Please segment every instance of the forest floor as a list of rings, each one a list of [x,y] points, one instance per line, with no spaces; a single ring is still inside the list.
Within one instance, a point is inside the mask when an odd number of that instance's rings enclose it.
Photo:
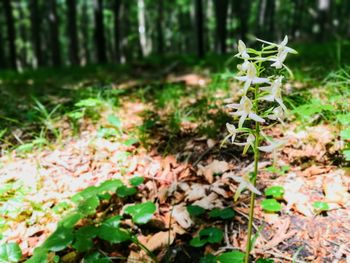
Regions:
[[[1,146],[0,173],[0,242],[16,242],[21,246],[24,260],[55,230],[58,222],[73,209],[72,196],[90,186],[98,185],[108,180],[119,179],[126,182],[131,178],[145,178],[137,187],[137,192],[120,202],[151,201],[158,207],[150,222],[141,226],[126,222],[136,234],[139,241],[162,262],[216,262],[209,255],[219,255],[227,251],[245,250],[249,197],[249,191],[244,191],[236,202],[232,201],[238,187],[237,176],[244,176],[252,170],[253,153],[242,156],[240,147],[221,143],[226,135],[225,124],[232,120],[223,105],[238,99],[239,85],[228,76],[228,71],[210,68],[206,64],[199,66],[173,61],[165,66],[147,62],[121,67],[108,66],[75,70],[45,71],[20,75],[9,73],[2,78],[0,95],[5,103],[1,105],[0,116],[3,121],[0,132]],[[258,195],[254,217],[256,234],[252,257],[264,262],[318,262],[350,262],[350,172],[344,150],[349,141],[350,105],[350,83],[349,68],[338,68],[317,72],[308,65],[295,61],[296,78],[286,83],[286,104],[291,109],[284,124],[279,124],[268,130],[268,135],[287,138],[287,142],[279,154],[262,156],[259,166],[260,170],[257,187],[262,193],[271,186],[281,186],[285,193],[278,201],[283,208],[278,212],[268,213],[261,206],[264,195]],[[139,253],[140,249],[132,244],[111,246],[95,240],[94,250],[114,262],[143,262],[151,260],[147,253]],[[223,240],[196,247],[190,245],[190,240],[206,227],[217,227],[223,230]],[[53,253],[60,256],[61,262],[79,262],[85,255],[69,248]],[[113,215],[119,209],[112,199],[97,208],[96,217]],[[327,203],[327,209],[317,210],[314,202]],[[216,214],[218,208],[227,212]],[[52,257],[48,262],[56,262]]]

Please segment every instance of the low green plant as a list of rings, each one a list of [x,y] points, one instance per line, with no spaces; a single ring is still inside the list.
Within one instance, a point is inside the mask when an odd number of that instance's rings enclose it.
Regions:
[[[263,124],[267,124],[267,120],[276,121],[281,121],[287,109],[283,102],[281,89],[284,76],[280,74],[282,69],[286,69],[289,74],[292,75],[291,71],[284,63],[288,53],[298,53],[293,49],[287,46],[288,39],[287,35],[280,44],[271,43],[263,40],[257,39],[264,44],[260,50],[247,48],[243,41],[239,41],[237,57],[243,60],[242,64],[238,65],[239,73],[235,78],[244,84],[241,92],[242,96],[239,104],[229,104],[226,108],[237,110],[231,114],[235,117],[239,117],[238,128],[234,125],[227,122],[226,126],[229,134],[225,139],[236,145],[244,146],[243,154],[246,154],[251,147],[254,154],[254,169],[253,173],[245,178],[237,178],[240,183],[239,188],[247,188],[251,190],[250,204],[246,251],[244,261],[245,263],[249,263],[249,256],[252,246],[252,239],[254,211],[256,194],[261,192],[255,188],[258,175],[258,164],[260,156],[260,152],[274,152],[284,144],[284,141],[273,140],[265,135]],[[270,210],[276,210],[280,204],[274,199],[267,199],[263,201]],[[246,142],[236,142],[237,137],[242,135],[246,136]],[[243,126],[248,120],[252,121],[251,125]],[[261,145],[265,140],[268,145]],[[255,127],[251,128],[252,124]]]
[[[34,250],[34,255],[26,262],[31,263],[37,263],[46,262],[48,256],[53,254],[57,257],[61,254],[57,253],[68,248],[83,255],[84,262],[107,262],[111,262],[107,256],[100,253],[95,241],[99,239],[111,244],[134,243],[143,250],[157,263],[157,260],[150,251],[139,242],[134,231],[129,225],[123,222],[130,216],[132,221],[135,225],[139,225],[146,224],[152,217],[156,210],[156,206],[151,202],[145,202],[137,204],[127,204],[123,207],[116,210],[112,209],[113,204],[120,202],[124,204],[127,202],[129,196],[135,195],[137,191],[136,187],[143,183],[143,177],[132,177],[128,183],[133,186],[129,187],[117,179],[106,181],[98,186],[91,186],[73,196],[71,201],[76,204],[75,210],[64,217],[58,224],[57,228],[45,241],[42,245]],[[103,211],[101,215],[97,214],[99,207],[108,204],[112,208]]]

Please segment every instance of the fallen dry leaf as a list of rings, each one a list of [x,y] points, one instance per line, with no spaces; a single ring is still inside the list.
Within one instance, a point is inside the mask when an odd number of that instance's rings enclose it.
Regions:
[[[176,233],[173,231],[162,231],[155,234],[152,234],[150,238],[148,240],[144,245],[152,252],[158,249],[162,248],[166,246],[170,246],[173,243],[176,236]]]
[[[203,175],[208,182],[211,183],[213,182],[214,178],[214,174],[221,174],[229,170],[229,165],[227,162],[223,161],[214,160],[214,161],[207,165],[206,166],[198,165],[198,175]]]
[[[185,228],[185,229],[190,227],[192,224],[193,223],[188,212],[184,203],[183,203],[173,207],[173,209],[172,216],[181,227]]]

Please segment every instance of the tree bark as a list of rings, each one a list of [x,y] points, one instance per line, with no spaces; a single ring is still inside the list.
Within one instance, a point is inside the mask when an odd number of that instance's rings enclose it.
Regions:
[[[70,63],[73,65],[78,65],[80,64],[79,53],[78,36],[77,25],[77,9],[76,0],[66,0],[67,10],[67,20],[68,18],[67,28],[69,40],[69,53]]]
[[[34,50],[35,57],[36,61],[34,61],[34,67],[43,66],[44,64],[43,56],[42,51],[42,43],[40,34],[41,32],[41,13],[39,9],[38,2],[37,0],[30,0],[29,5],[30,10],[31,30],[32,41]]]
[[[57,67],[61,66],[61,56],[59,38],[59,24],[57,12],[57,5],[56,0],[49,0],[49,23],[50,33],[51,51],[52,49],[51,57],[53,66]]]
[[[204,57],[204,27],[203,5],[203,1],[201,0],[195,0],[195,14],[196,34],[197,54],[200,58]]]
[[[121,61],[121,12],[121,7],[122,1],[120,0],[114,0],[113,10],[114,16],[114,48],[115,58],[118,63],[122,62]]]
[[[139,0],[137,1],[138,11],[138,24],[139,38],[142,55],[144,57],[149,55],[151,51],[151,46],[149,40],[147,36],[146,28],[146,24],[145,5],[145,1],[143,0]]]
[[[250,12],[251,0],[247,0],[243,1],[239,0],[233,0],[235,4],[233,5],[236,7],[236,11],[235,13],[239,18],[239,34],[242,41],[243,39],[244,43],[247,39],[247,35],[249,30],[248,23]]]
[[[103,0],[94,0],[94,8],[95,28],[94,35],[96,48],[97,50],[96,56],[97,58],[97,62],[103,64],[107,62],[106,49],[106,44],[104,30],[104,24],[103,19],[104,21],[103,10]]]
[[[163,55],[164,51],[164,41],[163,26],[164,8],[164,4],[163,0],[158,0],[157,13],[157,20],[156,24],[157,32],[157,48],[158,54]]]
[[[0,21],[1,25],[0,23],[0,69],[6,68],[5,55],[4,39],[2,33],[3,35],[3,29],[2,24],[1,22],[3,21]]]
[[[226,52],[226,45],[227,27],[226,22],[227,18],[228,4],[228,0],[214,0],[214,4],[216,21],[216,49],[218,53],[225,54]]]
[[[3,0],[3,6],[5,14],[6,23],[7,29],[7,37],[8,43],[9,57],[10,67],[13,69],[17,69],[16,62],[16,47],[15,43],[16,35],[14,21],[12,5],[10,0]]]

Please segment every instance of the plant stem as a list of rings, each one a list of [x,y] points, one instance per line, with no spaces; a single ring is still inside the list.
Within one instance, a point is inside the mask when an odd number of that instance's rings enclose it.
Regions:
[[[253,227],[254,214],[255,202],[255,193],[251,191],[250,202],[249,217],[248,228],[247,241],[245,257],[245,263],[249,263],[249,256],[252,246],[252,241],[251,239]],[[259,122],[255,122],[255,130],[254,134],[255,138],[254,153],[254,171],[252,177],[250,180],[254,187],[256,186],[256,182],[258,173],[258,166],[259,158],[260,156],[258,146],[259,148],[260,138],[260,127]],[[256,112],[258,113],[258,104],[257,100],[258,94],[258,87],[256,87],[255,90],[254,94],[255,100],[254,107]],[[259,67],[260,69],[260,64]]]

